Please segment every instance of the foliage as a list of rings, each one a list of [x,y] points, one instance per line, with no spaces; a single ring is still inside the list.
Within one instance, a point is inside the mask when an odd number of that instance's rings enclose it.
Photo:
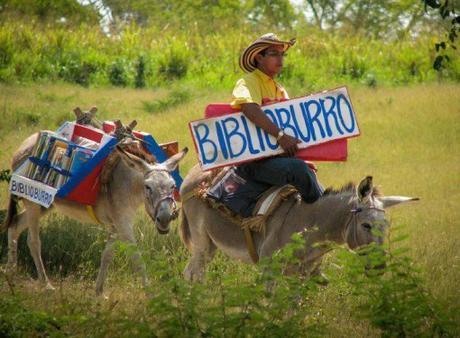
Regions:
[[[146,67],[145,61],[143,56],[139,56],[138,60],[136,64],[136,68],[135,85],[136,88],[144,88],[145,86],[145,65]]]
[[[11,171],[8,169],[3,169],[5,170],[0,170],[0,182],[2,181],[9,182],[11,178]]]
[[[356,252],[341,250],[339,257],[340,264],[345,267],[345,276],[351,287],[351,294],[359,300],[355,305],[358,317],[369,319],[372,324],[381,330],[383,337],[432,336],[449,336],[449,332],[453,327],[446,314],[436,302],[428,291],[420,271],[408,253],[408,248],[403,245],[408,236],[404,235],[390,236],[383,248],[376,245],[372,245],[362,248]],[[399,233],[403,227],[393,227],[391,233]]]
[[[83,276],[87,276],[94,277],[99,265],[100,257],[100,253],[103,247],[105,238],[105,231],[96,227],[89,227],[73,220],[52,214],[48,219],[40,234],[42,242],[42,256],[46,270],[53,274],[57,274],[64,277],[69,275],[77,273]],[[29,253],[27,242],[27,231],[20,236],[18,243],[18,248],[19,252],[24,253],[19,255],[19,264],[25,269],[28,274],[36,275],[36,269],[32,258]],[[0,252],[1,256],[5,257],[7,252],[7,232],[0,233]]]
[[[58,335],[60,328],[60,323],[51,315],[42,311],[34,311],[26,308],[22,303],[22,299],[18,296],[13,295],[9,297],[0,297],[0,330],[2,337],[48,336],[51,334]]]
[[[187,89],[183,88],[176,88],[171,91],[168,97],[164,99],[160,99],[153,102],[149,102],[143,101],[144,110],[150,113],[155,113],[164,111],[185,103],[189,101],[191,97],[190,93]]]
[[[439,15],[443,21],[448,21],[447,36],[447,40],[442,41],[435,44],[436,53],[438,54],[435,59],[432,67],[438,71],[440,71],[445,68],[445,62],[449,62],[450,58],[446,51],[447,46],[455,50],[457,49],[456,45],[456,41],[460,32],[460,15],[456,13],[460,8],[456,1],[442,0],[422,0],[425,4],[425,12],[429,8],[438,10]]]
[[[173,81],[200,88],[229,89],[242,74],[238,67],[238,56],[242,49],[262,31],[229,30],[224,33],[210,32],[205,35],[196,35],[167,29],[161,33],[154,28],[126,27],[118,37],[111,37],[84,25],[69,30],[62,27],[44,28],[32,23],[5,22],[0,24],[0,82],[54,81],[60,79],[85,86],[96,85],[135,86],[142,84],[142,78],[147,86],[169,86]],[[342,83],[361,83],[371,73],[378,84],[414,83],[438,79],[430,64],[432,41],[430,37],[422,36],[414,40],[390,41],[377,40],[358,35],[344,37],[338,34],[325,34],[311,28],[296,35],[298,42],[289,52],[281,79],[285,86],[303,87],[305,91],[323,89],[326,84],[336,85]],[[443,78],[460,80],[460,61],[455,56],[457,51],[453,50],[446,53],[454,60],[445,67]]]
[[[126,68],[126,66],[123,60],[118,60],[114,62],[113,62],[110,68],[109,73],[109,79],[111,83],[112,84],[116,86],[126,86],[128,83]]]
[[[269,258],[263,259],[258,268],[242,267],[221,259],[209,266],[206,284],[190,283],[183,279],[181,273],[186,255],[178,243],[155,237],[154,247],[145,246],[142,250],[153,285],[147,289],[148,296],[140,315],[129,318],[122,308],[112,312],[116,302],[105,309],[77,297],[71,301],[61,296],[61,311],[56,312],[29,310],[14,284],[10,284],[10,295],[3,294],[0,303],[0,327],[13,336],[59,333],[63,335],[91,332],[94,337],[110,336],[119,337],[131,334],[138,336],[148,336],[153,332],[158,336],[276,337],[322,336],[328,333],[328,323],[319,314],[314,302],[324,291],[313,279],[308,280],[296,274],[284,274],[300,262],[295,254],[305,246],[302,235],[293,235],[292,242]],[[368,320],[385,337],[422,336],[454,336],[456,331],[455,324],[427,290],[419,270],[403,245],[408,236],[400,236],[391,240],[386,247],[386,256],[382,248],[370,245],[354,253],[337,247],[339,252],[335,260],[344,270],[338,274],[333,274],[329,288],[339,286],[342,282],[351,302],[351,312],[358,321]],[[116,265],[125,269],[129,257],[137,248],[130,244],[118,242]],[[375,269],[383,263],[387,263],[385,269]],[[118,284],[124,278],[118,276]],[[87,311],[87,307],[93,307],[92,311]]]
[[[93,24],[97,24],[99,20],[99,15],[96,9],[93,5],[83,5],[80,1],[70,0],[0,0],[0,18],[19,16],[18,17],[33,19],[37,18],[43,22],[52,21],[56,22],[58,21],[64,25],[68,23],[75,24],[84,22]]]

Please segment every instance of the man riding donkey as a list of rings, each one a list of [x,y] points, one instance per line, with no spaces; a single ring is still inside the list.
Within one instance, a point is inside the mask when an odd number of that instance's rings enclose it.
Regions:
[[[272,33],[262,36],[247,47],[240,57],[240,66],[247,74],[237,82],[233,92],[232,107],[239,110],[260,129],[273,136],[286,155],[268,158],[243,164],[217,173],[197,165],[190,169],[181,186],[182,214],[179,232],[182,241],[192,254],[184,272],[184,277],[189,280],[203,281],[206,266],[213,258],[217,249],[232,258],[248,263],[257,263],[260,257],[268,257],[292,241],[292,234],[300,234],[305,241],[304,249],[296,253],[301,262],[290,269],[306,277],[317,276],[319,282],[328,283],[321,273],[320,266],[323,255],[330,250],[330,246],[318,246],[317,243],[330,242],[345,244],[351,249],[372,243],[381,244],[385,231],[389,224],[385,218],[385,208],[417,199],[401,196],[383,196],[373,185],[373,177],[367,176],[357,186],[348,183],[339,190],[330,189],[324,193],[313,170],[303,161],[293,157],[298,149],[299,140],[288,135],[267,117],[260,107],[265,103],[289,99],[286,90],[273,80],[281,71],[285,54],[295,41],[281,41]],[[291,193],[293,185],[303,198]]]
[[[281,72],[284,58],[288,49],[295,44],[295,38],[288,41],[281,41],[273,32],[263,35],[248,46],[243,52],[240,57],[239,65],[247,74],[242,78],[238,80],[233,91],[233,99],[230,106],[241,110],[244,115],[258,127],[276,138],[277,142],[285,152],[284,156],[278,156],[260,160],[241,165],[237,168],[236,173],[245,179],[273,186],[281,186],[290,184],[297,189],[305,202],[313,203],[323,194],[323,188],[319,183],[314,172],[315,167],[312,163],[308,164],[302,160],[294,157],[298,149],[299,140],[287,134],[267,117],[260,106],[272,102],[281,101],[289,99],[287,92],[274,78]]]

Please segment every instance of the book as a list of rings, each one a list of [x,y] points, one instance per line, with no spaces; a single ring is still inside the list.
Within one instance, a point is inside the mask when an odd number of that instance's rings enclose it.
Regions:
[[[92,150],[76,147],[72,153],[71,162],[69,169],[69,173],[70,172],[72,176],[75,176],[82,168],[92,157],[94,152],[90,151]]]

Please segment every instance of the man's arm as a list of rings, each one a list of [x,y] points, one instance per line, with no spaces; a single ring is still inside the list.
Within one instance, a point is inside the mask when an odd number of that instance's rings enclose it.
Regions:
[[[242,103],[241,108],[244,115],[252,122],[257,126],[276,138],[280,130],[263,112],[260,106],[256,103]],[[294,156],[298,149],[297,144],[301,141],[289,135],[285,134],[278,140],[279,144],[288,156]]]

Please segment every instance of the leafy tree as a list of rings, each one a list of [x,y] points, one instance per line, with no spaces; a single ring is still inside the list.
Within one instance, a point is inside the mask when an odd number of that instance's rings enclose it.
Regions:
[[[444,67],[444,63],[450,60],[448,55],[446,53],[448,45],[449,47],[455,50],[457,49],[456,44],[460,30],[460,15],[457,14],[460,8],[460,1],[438,0],[423,0],[425,7],[425,11],[427,12],[429,8],[438,10],[439,15],[443,22],[448,24],[445,25],[447,39],[435,44],[435,49],[438,54],[433,64],[433,68],[439,71]]]
[[[36,18],[42,22],[54,22],[60,19],[62,22],[77,23],[86,22],[92,24],[98,24],[100,16],[92,5],[84,5],[76,0],[0,0],[0,17],[18,17],[25,18],[29,17]]]
[[[358,33],[375,38],[402,37],[415,28],[423,18],[423,4],[418,0],[402,0],[398,1],[394,0],[384,1],[360,0],[305,0],[302,7],[307,16],[309,21],[322,30],[326,29],[331,30],[338,30],[352,34]]]

